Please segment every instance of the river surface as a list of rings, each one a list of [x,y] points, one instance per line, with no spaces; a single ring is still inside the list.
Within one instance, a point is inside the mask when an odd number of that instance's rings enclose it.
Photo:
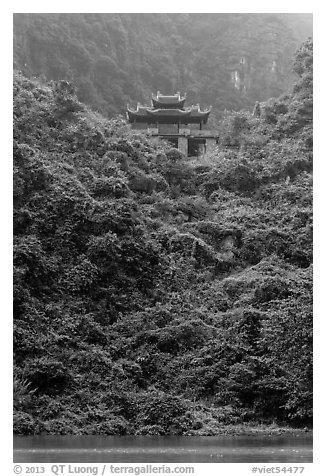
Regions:
[[[52,436],[14,437],[14,462],[27,463],[60,463],[64,462],[77,463],[93,462],[98,463],[121,463],[125,462],[134,463],[174,463],[178,462],[189,463],[248,463],[252,462],[263,463],[307,463],[312,462],[312,436],[264,436],[190,437],[114,436]]]

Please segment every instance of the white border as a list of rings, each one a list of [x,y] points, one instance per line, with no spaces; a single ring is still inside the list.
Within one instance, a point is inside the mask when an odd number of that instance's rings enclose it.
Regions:
[[[14,1],[2,7],[0,17],[2,54],[1,59],[2,66],[1,81],[1,111],[2,115],[1,130],[1,161],[1,216],[2,226],[1,257],[2,271],[1,275],[2,319],[2,330],[0,334],[2,396],[1,405],[2,413],[1,418],[3,437],[1,445],[4,466],[2,474],[12,474],[12,364],[11,325],[12,307],[11,301],[12,295],[12,178],[12,73],[12,14],[19,12],[33,13],[42,12],[109,12],[116,13],[135,12],[140,13],[155,12],[159,13],[174,12],[186,13],[203,12],[230,13],[314,13],[314,103],[315,107],[314,120],[315,157],[314,188],[314,308],[314,373],[315,377],[314,394],[314,412],[315,418],[314,441],[314,463],[308,465],[304,474],[320,475],[326,473],[322,465],[324,458],[324,436],[325,392],[323,385],[325,378],[324,360],[325,334],[324,290],[326,268],[322,252],[325,248],[325,194],[325,159],[321,153],[325,147],[323,134],[325,110],[324,95],[325,83],[324,67],[326,63],[324,30],[326,23],[322,2],[312,1],[278,1],[268,2],[246,1],[210,2],[206,1],[194,2],[164,0],[164,2],[127,1],[111,2],[106,1],[76,2],[59,0],[55,2],[27,1]],[[196,474],[250,474],[249,468],[253,465],[240,464],[196,465]]]

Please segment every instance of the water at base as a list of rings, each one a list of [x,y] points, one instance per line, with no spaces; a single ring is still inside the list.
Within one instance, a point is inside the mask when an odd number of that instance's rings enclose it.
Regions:
[[[312,462],[312,436],[276,436],[204,437],[184,437],[120,436],[38,436],[36,437],[14,437],[14,462],[27,463],[52,463],[68,462],[121,463],[125,462],[134,463],[155,463],[159,462],[168,463],[248,463],[252,462],[263,463],[307,463]]]

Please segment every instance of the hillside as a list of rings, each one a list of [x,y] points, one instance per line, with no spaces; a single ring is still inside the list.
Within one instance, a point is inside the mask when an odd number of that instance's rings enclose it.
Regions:
[[[312,43],[307,41],[295,55],[294,69],[297,79],[290,94],[265,102],[255,116],[242,111],[225,115],[221,124],[220,148],[210,155],[192,162],[167,144],[130,131],[122,119],[106,119],[79,102],[72,86],[64,81],[45,83],[16,74],[14,81],[14,272],[15,432],[19,434],[66,434],[211,435],[223,432],[226,425],[270,424],[300,426],[311,425],[312,413]]]
[[[40,76],[48,80],[68,80],[75,83],[78,99],[110,117],[125,113],[127,103],[149,102],[152,92],[159,90],[166,94],[178,91],[187,92],[189,104],[212,105],[214,114],[219,118],[225,109],[231,110],[252,109],[255,102],[278,96],[289,89],[293,81],[291,70],[292,57],[299,44],[312,34],[312,18],[307,14],[14,14],[14,67],[29,77]]]

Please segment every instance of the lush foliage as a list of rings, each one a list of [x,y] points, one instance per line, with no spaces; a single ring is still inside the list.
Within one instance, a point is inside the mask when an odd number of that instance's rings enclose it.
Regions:
[[[217,434],[224,425],[248,422],[275,422],[296,425],[308,425],[312,417],[312,238],[311,193],[312,185],[311,44],[306,42],[296,57],[295,70],[300,76],[291,94],[261,105],[260,118],[243,112],[226,115],[221,126],[221,146],[215,153],[192,162],[170,146],[140,134],[132,134],[122,119],[106,120],[79,102],[69,82],[43,84],[16,74],[14,82],[14,260],[15,432],[23,434],[51,433],[56,434]]]
[[[149,103],[151,93],[159,90],[166,94],[180,90],[187,92],[189,104],[213,105],[213,111],[217,116],[225,109],[239,110],[243,107],[253,107],[256,100],[264,100],[287,91],[291,82],[291,62],[292,56],[299,43],[312,34],[312,18],[305,14],[116,14],[14,14],[14,66],[28,76],[43,76],[49,80],[72,80],[76,86],[79,99],[109,116],[125,112],[127,102],[134,104],[138,101]]]

